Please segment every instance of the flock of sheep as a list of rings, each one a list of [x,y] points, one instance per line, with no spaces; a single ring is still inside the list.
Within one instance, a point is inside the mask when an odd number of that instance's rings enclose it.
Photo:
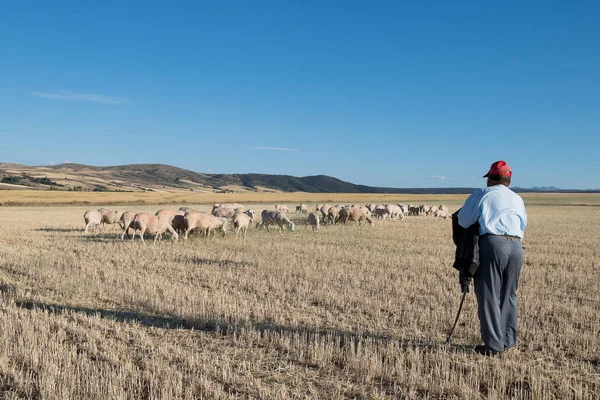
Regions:
[[[280,232],[286,227],[290,232],[294,231],[295,225],[287,215],[290,211],[286,205],[280,204],[275,205],[275,210],[263,210],[259,217],[251,210],[238,203],[214,204],[211,213],[194,210],[190,207],[182,207],[178,210],[160,209],[154,216],[144,212],[121,212],[104,208],[86,211],[84,215],[85,231],[101,229],[106,225],[119,224],[122,230],[121,239],[125,240],[125,235],[132,231],[132,241],[138,234],[143,243],[145,234],[153,235],[155,243],[166,231],[170,234],[173,240],[178,240],[181,233],[187,241],[189,233],[197,230],[208,238],[215,235],[218,230],[223,236],[231,225],[237,236],[241,233],[245,239],[249,227],[253,224],[259,229],[265,227],[270,233],[270,226],[277,226]],[[353,221],[359,224],[364,220],[372,225],[375,219],[401,220],[407,215],[431,215],[438,219],[447,219],[451,217],[445,204],[438,206],[391,204],[374,204],[343,206],[338,205],[318,204],[311,214],[304,203],[296,207],[296,213],[308,214],[307,223],[314,230],[319,229],[320,224],[333,224]]]

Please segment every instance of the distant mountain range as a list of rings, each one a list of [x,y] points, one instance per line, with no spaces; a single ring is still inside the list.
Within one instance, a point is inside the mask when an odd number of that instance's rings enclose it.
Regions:
[[[201,192],[288,192],[333,193],[381,193],[404,194],[469,194],[476,188],[393,188],[358,185],[325,175],[297,177],[287,175],[249,174],[210,174],[200,173],[164,164],[137,164],[102,167],[70,163],[51,166],[28,166],[17,164],[0,163],[0,189],[16,190],[21,189],[86,191],[143,191],[166,192],[196,191]],[[600,192],[600,190],[585,190],[579,191],[563,190],[552,187],[514,188],[516,192]]]

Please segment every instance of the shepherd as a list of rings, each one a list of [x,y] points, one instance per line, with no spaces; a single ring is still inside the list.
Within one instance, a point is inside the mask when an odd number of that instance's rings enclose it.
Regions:
[[[479,256],[479,266],[473,274],[475,292],[478,304],[481,337],[485,345],[475,346],[475,352],[492,357],[514,347],[517,340],[517,291],[519,278],[524,259],[522,241],[527,223],[527,218],[524,203],[521,197],[507,187],[511,184],[512,170],[503,159],[492,164],[488,172],[484,176],[487,180],[487,187],[476,191],[468,197],[463,206],[457,213],[458,223],[461,227],[466,229],[477,223],[479,232],[478,244]],[[461,275],[461,286],[468,284],[469,272],[465,270]]]

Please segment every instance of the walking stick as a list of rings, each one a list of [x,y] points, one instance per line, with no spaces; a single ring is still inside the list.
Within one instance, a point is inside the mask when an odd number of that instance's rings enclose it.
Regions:
[[[466,297],[467,292],[465,290],[462,295],[462,297],[456,318],[453,326],[451,330],[448,335],[446,342],[447,344],[451,342],[450,341],[456,327],[463,305],[464,301]]]

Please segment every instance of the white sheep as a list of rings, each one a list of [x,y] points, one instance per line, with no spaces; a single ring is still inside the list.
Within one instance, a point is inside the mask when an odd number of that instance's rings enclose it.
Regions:
[[[84,213],[85,228],[84,232],[87,233],[88,229],[89,228],[93,228],[91,229],[95,232],[97,228],[101,226],[102,220],[102,215],[99,211],[93,210],[89,210]]]
[[[214,231],[217,230],[221,231],[222,235],[224,236],[227,229],[227,219],[223,217],[217,217],[210,214],[199,213],[193,211],[189,211],[184,215],[185,227],[185,240],[187,240],[190,231],[198,229],[205,233],[207,239],[209,238],[212,232],[214,238]]]
[[[268,232],[270,232],[269,225],[278,225],[280,233],[283,229],[283,226],[286,225],[291,233],[294,231],[295,223],[291,222],[285,213],[279,211],[263,210],[261,214],[262,220],[261,225],[265,226]]]

